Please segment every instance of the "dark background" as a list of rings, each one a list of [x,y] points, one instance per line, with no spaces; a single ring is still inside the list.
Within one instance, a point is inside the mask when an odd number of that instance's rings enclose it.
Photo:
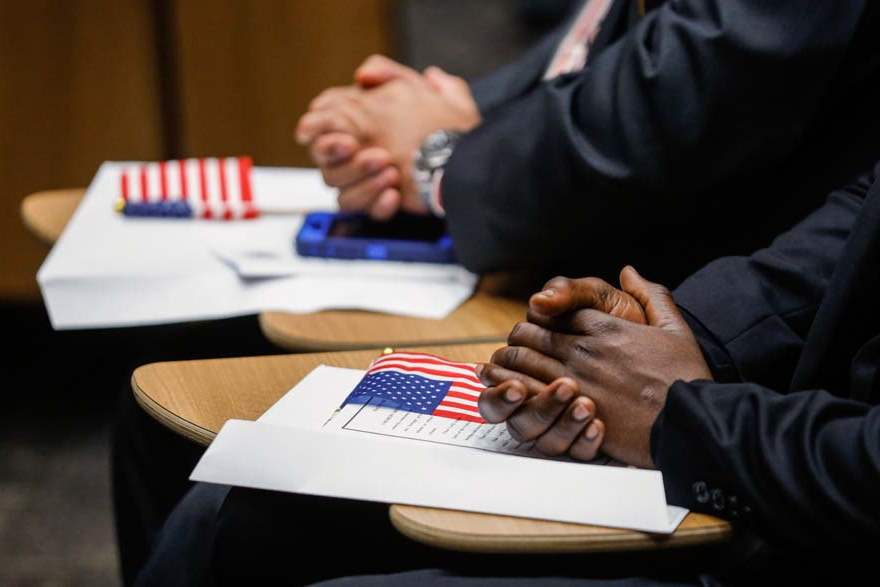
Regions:
[[[142,361],[273,352],[261,338],[253,318],[181,326],[90,332],[51,332],[34,276],[49,248],[27,232],[20,220],[19,205],[26,194],[45,189],[85,186],[103,160],[150,160],[182,156],[249,154],[261,165],[308,165],[306,153],[292,142],[290,132],[309,100],[327,86],[348,83],[355,67],[369,54],[380,51],[420,68],[434,63],[462,76],[476,76],[512,59],[560,18],[572,0],[70,0],[0,0],[0,319],[5,341],[2,365],[3,400],[0,409],[0,585],[117,585],[118,579],[109,494],[108,441],[114,407],[132,368]],[[232,331],[247,333],[230,341],[222,333]]]

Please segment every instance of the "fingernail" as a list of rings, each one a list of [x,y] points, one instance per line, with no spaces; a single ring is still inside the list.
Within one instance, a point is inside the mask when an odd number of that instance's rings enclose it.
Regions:
[[[592,422],[587,428],[585,432],[585,437],[591,441],[596,439],[599,433],[599,429],[595,422]]]
[[[540,292],[540,295],[550,298],[556,295],[556,290],[553,288],[549,288]]]
[[[484,364],[480,363],[477,363],[474,368],[475,373],[479,379],[480,376],[481,377],[484,370]]]
[[[562,385],[556,390],[555,395],[556,399],[561,402],[564,403],[568,402],[572,397],[574,392],[568,385]]]
[[[368,173],[374,173],[380,170],[382,166],[378,161],[370,161],[366,164],[365,168]]]
[[[589,417],[590,413],[588,409],[584,405],[578,404],[572,412],[572,418],[576,421],[583,422]]]
[[[521,400],[523,396],[521,392],[518,389],[512,388],[505,392],[504,396],[507,401],[511,403],[515,403]]]

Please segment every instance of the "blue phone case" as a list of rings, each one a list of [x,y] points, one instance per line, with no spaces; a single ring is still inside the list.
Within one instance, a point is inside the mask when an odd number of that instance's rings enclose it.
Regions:
[[[454,263],[455,259],[451,237],[447,234],[435,241],[428,241],[370,238],[358,238],[330,236],[330,231],[335,221],[357,218],[352,214],[323,212],[314,212],[306,215],[302,226],[296,238],[296,251],[300,256],[349,259],[382,260],[435,263]]]

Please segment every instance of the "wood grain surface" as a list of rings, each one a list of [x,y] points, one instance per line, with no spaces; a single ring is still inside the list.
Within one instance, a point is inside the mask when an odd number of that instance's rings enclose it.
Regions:
[[[21,202],[21,213],[24,224],[31,232],[50,246],[56,242],[85,194],[85,189],[77,188],[38,192],[28,196]]]
[[[255,419],[318,364],[364,369],[381,349],[342,352],[159,363],[139,367],[132,375],[132,386],[137,400],[148,413],[173,430],[197,442],[208,443],[227,419]],[[391,521],[399,531],[413,539],[440,548],[480,552],[582,552],[636,550],[677,547],[721,541],[730,537],[731,529],[727,522],[709,516],[690,514],[673,536],[661,537],[636,531],[408,506],[394,505],[390,511]],[[455,360],[480,361],[487,359],[500,343],[485,343],[469,345],[418,347],[418,350],[439,354]]]

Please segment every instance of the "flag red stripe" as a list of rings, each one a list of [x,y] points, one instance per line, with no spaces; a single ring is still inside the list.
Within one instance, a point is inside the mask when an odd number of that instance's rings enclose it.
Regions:
[[[477,401],[479,396],[476,396],[464,393],[453,391],[449,391],[446,395],[446,397],[463,399],[473,401]]]
[[[384,364],[378,367],[371,368],[367,373],[372,373],[379,368],[384,369],[388,369],[392,368],[403,371],[418,373],[423,373],[445,377],[456,377],[470,380],[478,383],[480,381],[475,377],[462,374],[422,367],[412,367],[395,363],[390,363],[388,364]],[[468,386],[472,384],[467,383],[462,383],[456,382],[457,385]],[[474,389],[479,389],[481,388],[474,387]]]
[[[226,172],[225,163],[225,159],[217,159],[218,170],[221,201],[225,203],[228,201],[228,194]]]
[[[483,424],[481,423],[485,423],[485,420],[478,416],[472,416],[455,412],[448,411],[440,409],[436,409],[432,415],[442,417],[473,422]]]
[[[178,163],[179,174],[181,189],[181,196],[183,200],[187,199],[189,194],[188,193],[187,172],[186,171],[185,160],[180,160],[176,163]]]
[[[242,157],[238,159],[239,165],[239,178],[241,189],[241,198],[243,202],[252,202],[252,195],[250,179],[250,174],[252,162],[251,157]]]
[[[477,385],[473,385],[468,383],[454,382],[451,389],[458,387],[472,391],[478,393],[480,393],[487,388],[481,384]]]
[[[159,162],[160,188],[160,192],[161,200],[166,201],[168,198],[168,185],[167,176],[166,161]]]
[[[460,403],[452,401],[448,401],[444,399],[437,405],[451,408],[455,408],[475,413],[479,413],[479,409],[475,406]]]
[[[148,183],[147,170],[146,166],[142,165],[139,172],[140,178],[141,198],[143,202],[147,202],[149,198],[148,195]]]
[[[121,184],[120,186],[121,196],[123,200],[128,201],[129,197],[129,189],[128,174],[127,170],[122,172],[120,180]]]
[[[198,161],[199,183],[200,193],[201,199],[206,205],[203,211],[202,217],[209,220],[212,216],[211,208],[207,205],[208,201],[207,179],[205,167],[205,160],[200,158]]]
[[[473,372],[473,365],[465,363],[450,361],[437,356],[426,353],[413,353],[399,352],[382,356],[374,360],[372,364],[374,365],[382,362],[398,360],[403,361],[432,363],[453,366],[468,370]]]

